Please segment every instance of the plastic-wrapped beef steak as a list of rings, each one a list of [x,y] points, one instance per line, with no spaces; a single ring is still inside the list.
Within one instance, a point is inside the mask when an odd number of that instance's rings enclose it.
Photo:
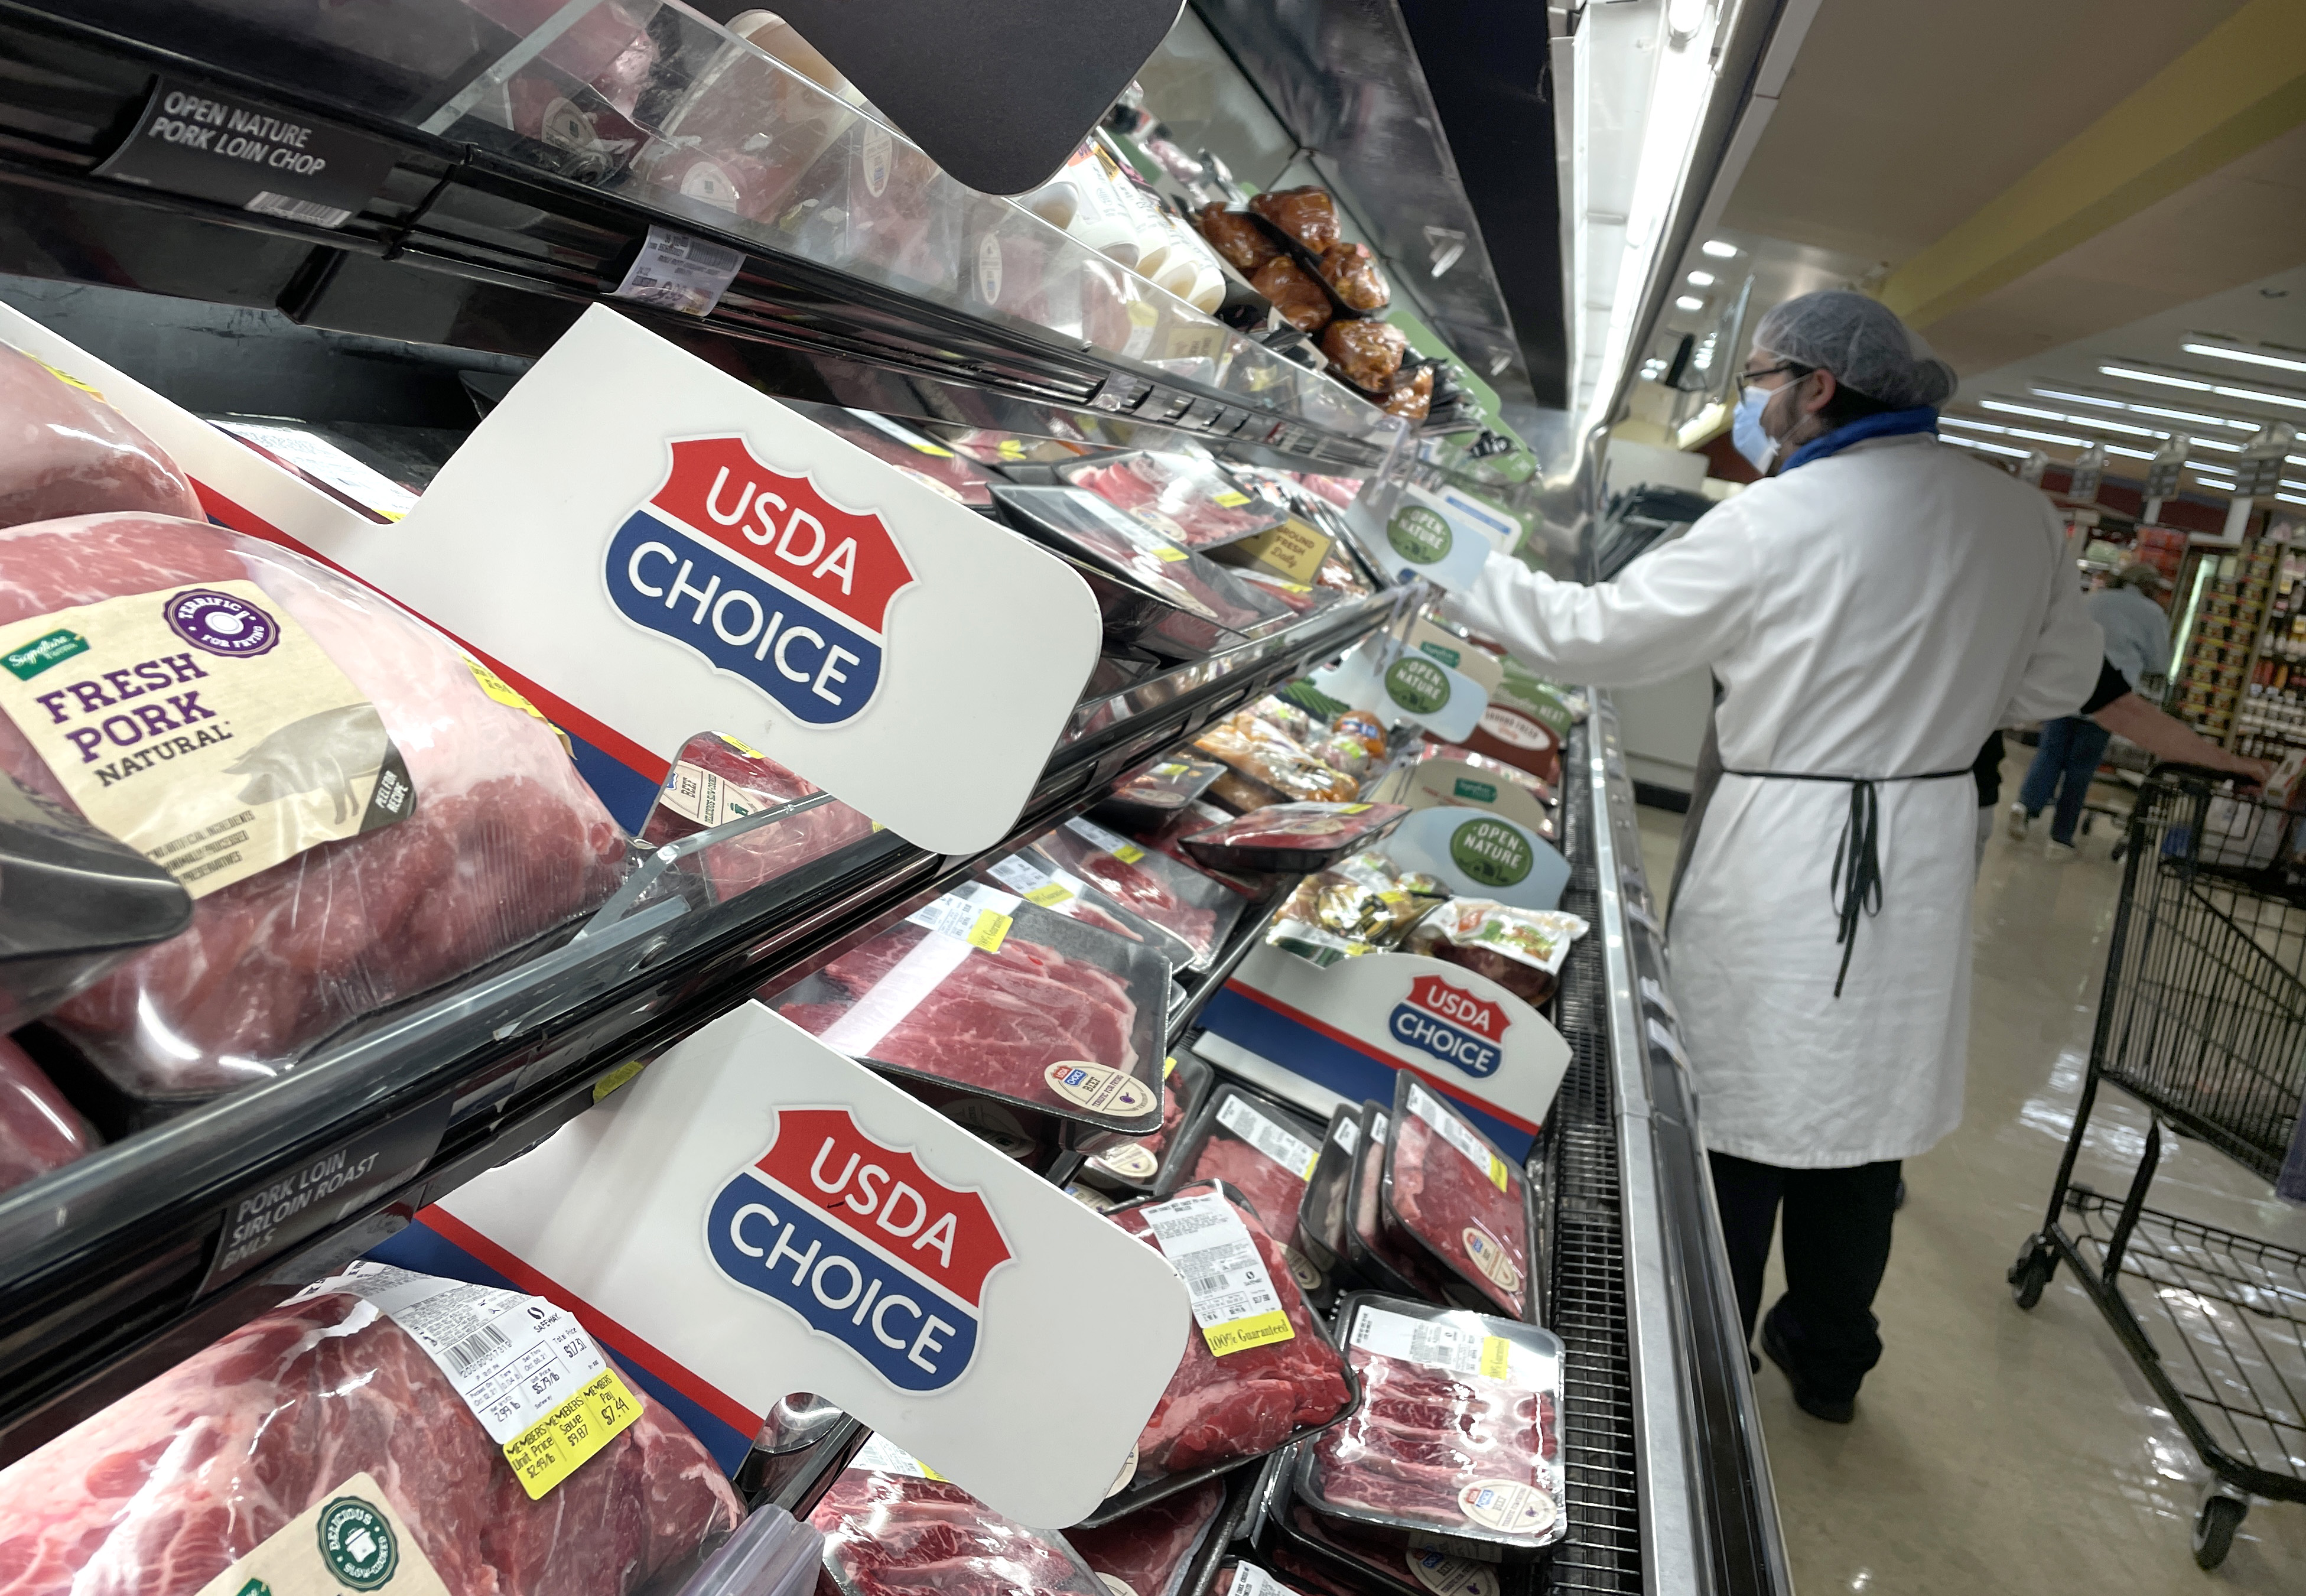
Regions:
[[[742,1517],[742,1508],[704,1447],[640,1391],[640,1417],[540,1501],[531,1501],[500,1449],[435,1362],[409,1334],[359,1297],[331,1293],[271,1310],[0,1472],[0,1592],[7,1596],[189,1596],[359,1472],[374,1478],[452,1596],[626,1596]]]
[[[1203,1137],[1188,1179],[1224,1179],[1243,1193],[1260,1217],[1265,1233],[1286,1250],[1295,1245],[1298,1216],[1311,1169],[1319,1151],[1319,1133],[1277,1109],[1229,1086],[1221,1088],[1205,1113]]]
[[[198,519],[202,514],[192,490],[182,473],[144,434],[97,397],[14,348],[0,344],[0,526],[110,511],[137,510]]]
[[[1071,1530],[1067,1534],[1077,1553],[1101,1576],[1126,1586],[1132,1596],[1173,1596],[1187,1566],[1225,1504],[1226,1488],[1220,1481],[1213,1480],[1152,1503],[1099,1527]]]
[[[1445,1102],[1405,1075],[1386,1167],[1386,1203],[1401,1225],[1467,1283],[1510,1315],[1526,1317],[1529,1259],[1525,1182],[1521,1173]]]
[[[1172,933],[1191,949],[1197,962],[1210,957],[1241,911],[1234,894],[1199,869],[1149,850],[1088,821],[1077,818],[1036,840],[1035,849],[1063,868],[1090,881],[1130,910]]]
[[[991,1511],[950,1481],[854,1466],[841,1474],[809,1517],[825,1537],[825,1571],[841,1596],[1110,1596],[1104,1585],[1062,1539],[1016,1523]]]
[[[660,846],[760,810],[816,796],[823,790],[768,756],[718,734],[700,734],[685,744],[645,825],[641,841]],[[873,824],[861,811],[830,798],[793,815],[764,824],[705,849],[701,864],[717,896],[724,901],[872,834]]]
[[[1226,1201],[1213,1185],[1199,1184],[1164,1202],[1124,1208],[1110,1216],[1114,1223],[1159,1250],[1150,1214],[1174,1210],[1183,1199],[1213,1199],[1239,1219],[1289,1324],[1290,1336],[1214,1354],[1205,1328],[1189,1332],[1184,1355],[1138,1440],[1138,1482],[1269,1452],[1287,1441],[1294,1430],[1328,1423],[1352,1400],[1338,1353],[1316,1325],[1277,1243],[1267,1235],[1255,1216]]]
[[[96,1134],[17,1044],[0,1037],[0,1192],[81,1157],[99,1145]]]
[[[182,755],[196,735],[214,736],[220,689],[263,660],[225,657],[242,644],[286,650],[274,609],[294,621],[358,703],[226,746],[247,817],[274,805],[362,827],[377,818],[387,771],[379,747],[406,767],[399,820],[316,843],[243,877],[194,878],[238,858],[215,852],[234,840],[196,832],[162,856],[199,900],[191,930],[140,954],[57,1011],[51,1020],[126,1089],[151,1096],[197,1096],[276,1072],[343,1023],[467,970],[592,908],[613,889],[624,865],[625,840],[543,720],[490,696],[459,653],[389,602],[286,550],[209,525],[158,516],[111,515],[34,524],[0,533],[0,645],[22,646],[27,622],[116,599],[170,605],[168,625],[200,636],[130,672],[94,677],[76,656],[24,684],[32,692],[52,680],[67,716],[88,705],[105,742],[89,753],[149,783],[158,821],[167,823],[185,763],[154,763],[154,744]],[[13,718],[0,727],[0,765],[34,791],[81,807],[56,768],[59,755]]]

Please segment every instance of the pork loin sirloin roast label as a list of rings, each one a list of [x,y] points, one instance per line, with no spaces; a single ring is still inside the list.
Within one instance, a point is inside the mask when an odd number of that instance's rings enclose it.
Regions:
[[[948,1186],[927,1173],[908,1150],[884,1146],[862,1129],[845,1107],[781,1109],[775,1139],[755,1164],[733,1175],[713,1201],[705,1226],[708,1252],[723,1276],[787,1306],[816,1330],[845,1344],[892,1386],[911,1392],[943,1390],[966,1372],[977,1348],[983,1283],[1012,1252],[998,1223],[977,1192]]]
[[[198,1590],[197,1596],[341,1596],[347,1592],[397,1596],[449,1596],[449,1592],[404,1518],[373,1476],[363,1471],[351,1476],[324,1499],[290,1521]]]
[[[321,844],[382,828],[414,813],[416,793],[376,709],[295,619],[251,580],[127,594],[25,620],[0,640],[0,705],[90,820],[170,872],[198,899]]]

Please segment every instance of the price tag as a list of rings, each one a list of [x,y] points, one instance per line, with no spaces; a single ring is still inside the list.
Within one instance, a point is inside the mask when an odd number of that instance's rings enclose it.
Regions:
[[[1349,1155],[1356,1149],[1359,1138],[1358,1122],[1350,1117],[1339,1121],[1335,1128],[1332,1139]]]
[[[1275,1122],[1259,1112],[1245,1097],[1231,1096],[1217,1109],[1217,1121],[1254,1148],[1302,1180],[1310,1180],[1319,1150],[1308,1145],[1288,1129]]]
[[[210,422],[218,429],[239,437],[297,468],[384,519],[398,521],[416,504],[418,496],[322,438],[292,426],[226,419]]]
[[[1512,1378],[1512,1345],[1503,1338],[1485,1334],[1479,1327],[1451,1318],[1428,1319],[1365,1305],[1357,1316],[1350,1335],[1350,1344],[1383,1356],[1442,1369],[1460,1377],[1476,1375],[1499,1381]]]
[[[1155,544],[1150,550],[1157,560],[1167,563],[1183,561],[1189,558],[1188,551],[1170,544]]]
[[[351,219],[379,190],[398,158],[395,147],[378,139],[235,93],[158,76],[132,131],[94,171],[117,182],[221,203],[298,224],[332,229]]]
[[[1124,864],[1135,864],[1147,857],[1145,849],[1086,819],[1076,817],[1067,823],[1067,827],[1095,847],[1111,855]]]
[[[1478,1135],[1431,1096],[1413,1084],[1409,1091],[1409,1105],[1413,1113],[1425,1122],[1502,1191],[1509,1191],[1509,1170],[1504,1160],[1489,1148]]]
[[[925,1464],[883,1435],[877,1432],[868,1437],[848,1466],[852,1469],[938,1481],[945,1478]]]
[[[653,224],[636,260],[611,296],[697,317],[709,316],[739,270],[745,257],[738,250],[694,237],[663,225]]]
[[[1677,1024],[1678,1020],[1678,1010],[1671,998],[1661,984],[1653,977],[1644,976],[1640,978],[1639,987],[1644,999]]]
[[[525,1432],[502,1446],[507,1459],[531,1500],[541,1499],[640,1417],[640,1404],[612,1370],[606,1370]]]
[[[1012,855],[989,866],[987,873],[1019,894],[1022,900],[1052,909],[1080,896],[1085,890],[1085,884],[1080,878],[1062,870],[1046,871],[1026,861],[1021,856]]]
[[[1653,1015],[1647,1021],[1648,1034],[1653,1042],[1663,1049],[1685,1070],[1690,1068],[1690,1061],[1679,1039]]]
[[[968,883],[952,893],[944,894],[907,917],[908,921],[989,952],[997,952],[1013,923],[1013,913],[1021,899],[977,883]]]
[[[1185,1281],[1193,1315],[1214,1356],[1294,1338],[1294,1328],[1252,1238],[1233,1208],[1219,1193],[1197,1193],[1145,1208],[1142,1212],[1160,1250]]]
[[[659,795],[658,802],[670,810],[709,829],[772,807],[727,778],[688,760],[675,763]]]

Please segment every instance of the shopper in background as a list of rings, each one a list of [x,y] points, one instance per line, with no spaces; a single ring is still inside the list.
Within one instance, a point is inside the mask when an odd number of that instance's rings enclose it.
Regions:
[[[2024,841],[2031,821],[2055,798],[2049,845],[2053,858],[2075,854],[2074,834],[2091,782],[2113,733],[2097,719],[2071,715],[2043,722],[2037,751],[2009,813],[2009,832],[2013,840]],[[2089,595],[2085,606],[2105,635],[2105,657],[2131,691],[2167,673],[2171,643],[2162,601],[2170,589],[2168,580],[2154,567],[2141,563],[2125,567],[2105,587]]]
[[[1955,377],[1884,306],[1858,294],[1830,291],[1787,301],[1760,320],[1732,431],[1739,448],[1770,474],[1603,586],[1564,585],[1494,555],[1454,612],[1533,665],[1600,686],[1639,686],[1709,667],[1722,686],[1713,729],[1724,770],[1692,798],[1687,868],[1670,908],[1675,996],[1684,1018],[1725,1238],[1749,1337],[1781,1205],[1788,1289],[1760,1327],[1762,1348],[1784,1370],[1804,1410],[1841,1422],[1882,1348],[1871,1304],[1886,1265],[1900,1160],[1924,1152],[1959,1122],[1966,1054],[1977,754],[1994,727],[2090,708],[2104,660],[2054,512],[2038,490],[1934,440],[1935,406],[1952,393]]]

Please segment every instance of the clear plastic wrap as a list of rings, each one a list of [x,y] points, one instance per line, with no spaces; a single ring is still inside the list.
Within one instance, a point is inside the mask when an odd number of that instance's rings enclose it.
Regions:
[[[982,466],[901,425],[869,412],[787,399],[781,402],[869,454],[945,496],[975,508],[989,508],[993,502],[991,484],[995,478]]]
[[[1302,873],[1327,869],[1346,857],[1370,848],[1410,813],[1405,807],[1386,804],[1302,802],[1271,805],[1183,840],[1182,845],[1190,855],[1216,869]]]
[[[1168,929],[1139,915],[1081,877],[1062,868],[1040,853],[1029,849],[987,863],[977,871],[978,877],[1072,920],[1149,947],[1177,968],[1189,965],[1195,952]]]
[[[1216,761],[1166,755],[1127,774],[1092,811],[1097,819],[1127,829],[1160,825],[1194,803],[1225,769]]]
[[[1214,465],[1185,456],[1146,452],[1131,454],[1059,469],[1061,477],[1132,515],[1156,532],[1189,548],[1202,548],[1265,531],[1287,520],[1286,509],[1243,491]]]
[[[115,514],[34,524],[0,533],[0,627],[127,595],[167,596],[214,584],[245,583],[294,619],[366,702],[405,766],[414,807],[396,823],[319,844],[200,898],[190,930],[135,956],[50,1018],[120,1087],[139,1097],[191,1099],[276,1073],[340,1025],[467,970],[594,907],[615,887],[625,861],[625,840],[548,726],[532,709],[494,697],[458,651],[386,600],[292,552],[207,525],[156,516]],[[338,770],[335,748],[275,747],[269,740],[239,757],[249,802],[284,789],[348,789],[357,803],[383,781]],[[0,723],[0,766],[41,795],[69,803],[68,792],[21,729]],[[68,660],[54,675],[62,690],[73,676]]]
[[[1194,1054],[1187,1052],[1182,1058],[1173,1055],[1164,1061],[1162,1124],[1157,1130],[1097,1154],[1087,1161],[1084,1170],[1097,1184],[1145,1191],[1153,1190],[1183,1124],[1198,1112],[1214,1083],[1215,1072]]]
[[[1209,728],[1194,742],[1195,750],[1221,763],[1228,768],[1207,790],[1211,798],[1243,813],[1287,802],[1347,802],[1358,794],[1360,783],[1354,776],[1330,764],[1283,730],[1243,713]]]
[[[1446,1274],[1417,1246],[1388,1232],[1383,1208],[1383,1182],[1387,1144],[1391,1130],[1391,1114],[1383,1105],[1365,1103],[1352,1169],[1347,1225],[1343,1234],[1352,1273],[1373,1289],[1441,1301]]]
[[[658,847],[752,813],[816,796],[823,790],[772,758],[724,734],[700,733],[684,744],[643,829],[641,841]],[[705,849],[700,864],[718,899],[725,900],[871,835],[875,825],[860,810],[830,798],[782,820],[771,821]]]
[[[1297,1493],[1320,1514],[1410,1536],[1481,1558],[1526,1560],[1561,1538],[1559,1414],[1563,1379],[1561,1343],[1550,1334],[1525,1324],[1362,1293],[1342,1306],[1348,1355],[1363,1385],[1363,1403],[1355,1413],[1302,1449],[1298,1458]]]
[[[1226,1490],[1222,1481],[1211,1479],[1194,1488],[1161,1499],[1096,1528],[1077,1529],[1068,1533],[1076,1553],[1109,1584],[1120,1584],[1116,1596],[1176,1596],[1196,1552],[1200,1550],[1224,1508]]]
[[[94,392],[11,346],[0,344],[0,527],[113,511],[137,511],[200,519],[202,513],[188,480],[155,444]]]
[[[0,1532],[0,1592],[11,1596],[135,1592],[136,1596],[189,1596],[359,1473],[372,1476],[452,1596],[625,1596],[741,1519],[743,1510],[710,1455],[671,1415],[636,1389],[640,1416],[541,1500],[531,1500],[500,1448],[433,1359],[411,1335],[362,1298],[334,1293],[273,1309],[0,1472],[7,1523]]]
[[[0,1192],[84,1156],[100,1144],[100,1139],[14,1040],[0,1037]]]
[[[1224,1180],[1234,1187],[1258,1214],[1265,1231],[1290,1257],[1302,1284],[1311,1289],[1320,1283],[1304,1276],[1296,1248],[1299,1208],[1320,1146],[1320,1129],[1282,1105],[1229,1083],[1220,1086],[1199,1112],[1181,1143],[1174,1172],[1165,1182],[1172,1190],[1195,1180]]]
[[[1447,892],[1437,878],[1422,872],[1403,872],[1380,852],[1356,854],[1299,882],[1268,933],[1268,943],[1325,967],[1347,958],[1399,946],[1425,917],[1446,900]]]
[[[1077,818],[1036,840],[1034,849],[1063,868],[1091,881],[1140,916],[1168,929],[1193,950],[1193,968],[1205,968],[1242,912],[1241,898],[1222,884],[1163,854],[1152,852],[1086,820]]]
[[[1261,883],[1209,869],[1183,851],[1183,839],[1225,823],[1231,818],[1227,812],[1207,801],[1197,799],[1159,827],[1133,832],[1136,841],[1149,851],[1157,853],[1191,871],[1220,883],[1238,897],[1254,901],[1264,897],[1267,889]]]
[[[1590,929],[1582,917],[1559,910],[1519,909],[1485,899],[1453,899],[1421,921],[1404,944],[1407,952],[1462,965],[1502,986],[1535,1007],[1543,1005],[1553,997],[1558,976],[1572,944]]]
[[[1125,577],[1169,603],[1236,632],[1291,615],[1291,608],[1262,589],[1242,583],[1233,572],[1182,546],[1174,534],[1156,530],[1083,489],[1066,487],[1004,487],[995,494],[996,502],[1014,513],[1021,527],[1038,539]]]
[[[1382,1197],[1384,1223],[1412,1239],[1473,1291],[1514,1318],[1530,1319],[1531,1255],[1527,1189],[1523,1172],[1459,1113],[1404,1071],[1397,1084],[1393,1134],[1386,1151]]]
[[[1062,1535],[1025,1527],[992,1511],[950,1481],[927,1478],[909,1456],[876,1436],[833,1484],[809,1517],[825,1537],[824,1566],[840,1596],[916,1596],[932,1591],[957,1593],[1031,1592],[1038,1596],[1112,1596]]]
[[[1345,1233],[1349,1218],[1355,1153],[1360,1146],[1364,1105],[1347,1102],[1335,1109],[1301,1201],[1297,1228],[1298,1246],[1316,1267],[1327,1274],[1335,1274],[1347,1262]]]
[[[782,1507],[765,1503],[756,1509],[683,1581],[661,1580],[642,1596],[803,1596],[814,1586],[822,1561],[824,1537],[815,1525],[795,1521]]]

